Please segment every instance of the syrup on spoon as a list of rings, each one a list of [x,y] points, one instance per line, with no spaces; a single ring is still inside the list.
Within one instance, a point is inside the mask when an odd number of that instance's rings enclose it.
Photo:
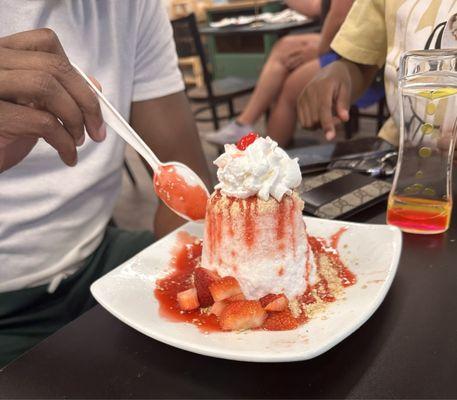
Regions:
[[[199,221],[204,220],[205,216],[206,204],[209,197],[209,193],[204,183],[196,173],[184,164],[175,161],[162,163],[159,159],[134,130],[125,120],[88,77],[78,66],[72,63],[73,67],[79,73],[92,89],[95,93],[100,101],[100,105],[104,121],[142,156],[154,170],[154,189],[159,198],[173,211],[180,216],[191,221]]]
[[[166,205],[176,213],[186,219],[194,221],[204,220],[206,211],[206,205],[209,195],[206,187],[202,188],[198,181],[195,180],[193,175],[188,172],[189,168],[183,164],[177,163],[166,163],[159,167],[159,172],[154,174],[154,188],[157,195]]]

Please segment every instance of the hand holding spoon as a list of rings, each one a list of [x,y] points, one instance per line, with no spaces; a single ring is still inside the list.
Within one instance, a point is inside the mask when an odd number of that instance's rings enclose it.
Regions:
[[[193,221],[199,221],[205,219],[206,203],[209,197],[209,193],[204,183],[196,173],[184,164],[172,161],[173,162],[162,163],[153,152],[106,98],[82,70],[76,65],[72,63],[73,67],[85,80],[99,98],[104,121],[142,156],[152,168],[154,172],[154,188],[157,195],[170,209],[183,218]]]

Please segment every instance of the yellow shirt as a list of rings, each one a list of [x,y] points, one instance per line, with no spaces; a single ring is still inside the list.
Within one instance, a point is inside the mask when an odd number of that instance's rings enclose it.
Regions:
[[[455,16],[457,12],[457,0],[356,0],[340,30],[331,44],[332,49],[344,58],[359,64],[385,66],[385,80],[386,98],[392,118],[388,120],[379,133],[381,137],[393,143],[398,143],[399,109],[397,90],[397,76],[400,58],[402,53],[409,50],[457,48],[457,25]]]

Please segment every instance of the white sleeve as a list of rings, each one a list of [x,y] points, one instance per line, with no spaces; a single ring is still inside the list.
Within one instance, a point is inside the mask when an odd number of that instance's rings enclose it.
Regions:
[[[172,28],[165,9],[162,4],[161,0],[144,0],[140,2],[139,13],[139,26],[137,32],[133,95],[132,101],[141,101],[161,97],[184,90],[184,85],[181,73],[178,67],[176,51],[173,36]]]

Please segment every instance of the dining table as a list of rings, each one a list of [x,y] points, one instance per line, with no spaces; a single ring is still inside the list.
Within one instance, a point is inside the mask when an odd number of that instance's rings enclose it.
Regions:
[[[206,26],[199,29],[199,31],[202,35],[223,36],[232,36],[236,34],[250,35],[269,34],[275,34],[279,36],[282,36],[292,31],[297,30],[307,33],[318,26],[319,26],[319,21],[315,19],[306,19],[298,21],[290,21],[274,23],[268,23],[260,22],[258,26],[248,25],[235,26],[217,27]]]
[[[451,227],[446,233],[433,235],[403,234],[403,249],[397,273],[389,292],[381,305],[368,321],[347,338],[323,354],[311,360],[287,363],[256,363],[225,360],[196,354],[175,348],[152,339],[121,322],[100,306],[96,306],[36,346],[0,371],[0,399],[27,398],[457,398],[457,209],[454,209]],[[386,202],[382,202],[350,218],[353,222],[380,224],[385,223]]]
[[[257,1],[240,1],[217,5],[207,9],[207,15],[208,25],[199,27],[200,34],[204,36],[209,60],[214,78],[221,79],[230,76],[236,76],[244,78],[257,78],[275,43],[283,36],[289,34],[315,33],[320,30],[321,20],[314,18],[307,18],[300,20],[293,20],[271,23],[259,21],[242,25],[232,25],[221,27],[210,26],[214,22],[219,22],[223,19],[244,16],[254,16],[257,9],[260,13],[267,12],[274,13],[280,11],[283,7],[280,2],[267,0]]]

